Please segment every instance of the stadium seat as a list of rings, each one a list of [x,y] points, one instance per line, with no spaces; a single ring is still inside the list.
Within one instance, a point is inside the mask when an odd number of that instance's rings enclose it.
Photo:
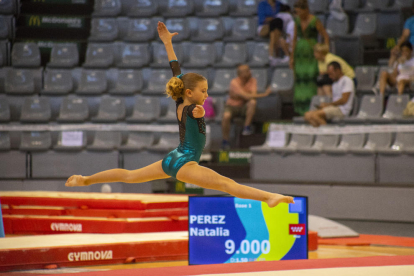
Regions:
[[[94,3],[94,11],[91,16],[98,17],[113,17],[119,15],[121,12],[122,7],[121,6],[121,1],[119,0],[95,0]]]
[[[343,9],[348,12],[356,12],[361,6],[360,0],[347,0],[342,2],[343,4]]]
[[[117,39],[119,34],[118,28],[118,24],[116,18],[93,18],[91,21],[91,28],[90,35],[88,39],[89,41],[98,42],[108,42],[113,41]]]
[[[15,35],[14,32],[14,28],[15,24],[14,17],[10,16],[0,16],[0,39],[6,39],[13,40]]]
[[[213,67],[228,68],[233,68],[240,64],[244,64],[246,62],[247,58],[247,51],[245,43],[227,43],[224,48],[224,52],[220,61],[216,62]]]
[[[317,110],[321,103],[330,103],[332,100],[332,98],[328,96],[313,96],[310,105],[309,110],[312,111]],[[299,116],[297,117],[293,117],[293,122],[297,124],[302,124],[306,123],[306,122],[303,116]]]
[[[59,117],[58,115],[57,121],[61,123],[79,123],[83,122],[87,120],[89,116],[89,110],[88,105],[86,99],[75,96],[71,96],[65,97],[62,101],[60,108]]]
[[[150,152],[154,151],[155,152],[168,152],[176,148],[180,142],[177,133],[162,133],[160,138],[157,144],[147,147]]]
[[[87,142],[87,136],[85,132],[81,131],[60,131],[58,135],[57,143],[52,147],[56,151],[80,151],[86,148]]]
[[[409,95],[405,94],[403,95],[390,95],[388,99],[386,108],[384,114],[379,118],[371,118],[370,121],[372,123],[392,123],[397,121],[397,119],[401,119],[403,116],[403,112],[406,107],[408,102],[410,101]]]
[[[194,0],[170,0],[168,1],[160,1],[159,4],[161,15],[164,17],[184,17],[193,13],[194,7]]]
[[[326,30],[327,32],[330,37],[347,35],[349,30],[349,23],[348,16],[345,17],[344,20],[339,20],[334,16],[330,15],[327,20],[326,26]]]
[[[107,96],[102,96],[97,116],[92,118],[93,123],[94,122],[105,123],[114,123],[125,118],[126,109],[125,108],[125,102],[123,98],[118,98]]]
[[[293,90],[294,80],[294,73],[291,69],[287,69],[277,68],[273,73],[270,85],[273,93],[290,92]]]
[[[305,149],[308,148],[308,149],[312,146],[314,139],[314,135],[304,134],[298,134],[293,133],[291,136],[289,143],[285,147],[277,148],[273,148],[273,151],[281,153],[291,153],[296,152],[301,149]]]
[[[94,137],[93,142],[92,144],[87,146],[87,149],[93,151],[109,151],[114,150],[119,148],[121,144],[121,134],[120,132],[112,131],[96,131]]]
[[[79,83],[78,87],[75,92],[78,94],[99,94],[104,93],[107,89],[107,85],[106,72],[103,70],[87,70],[85,69],[80,71]]]
[[[144,97],[138,96],[136,98],[133,110],[132,116],[127,118],[126,121],[129,123],[149,123],[154,121],[158,119],[160,115],[160,102],[159,98],[155,97]]]
[[[165,24],[168,30],[172,33],[176,32],[179,34],[173,37],[173,42],[177,42],[181,41],[186,40],[189,38],[190,34],[190,27],[187,18],[170,18],[165,21]],[[175,49],[175,44],[174,47]]]
[[[10,60],[9,62],[10,56],[10,42],[7,40],[3,40],[1,41],[0,42],[0,67],[7,66],[11,65],[10,64]]]
[[[206,122],[208,122],[213,121],[222,123],[221,122],[223,117],[225,105],[225,99],[222,97],[214,97],[213,100],[214,109],[215,113],[215,117],[213,118],[205,118]]]
[[[7,151],[11,149],[10,136],[8,132],[0,132],[0,151]]]
[[[150,65],[151,67],[156,68],[169,68],[169,62],[167,54],[165,47],[163,43],[154,42],[152,45],[153,61]],[[181,44],[174,44],[174,50],[176,55],[179,62],[183,60],[183,48]]]
[[[33,131],[31,132],[22,132],[20,140],[20,150],[23,151],[46,151],[51,148],[52,144],[51,133],[49,132],[41,132]]]
[[[0,95],[0,123],[7,122],[9,122],[11,118],[10,109],[8,101],[6,96],[4,95]]]
[[[399,10],[403,8],[411,8],[413,3],[413,0],[395,0],[392,6],[391,7],[392,9],[396,9]]]
[[[158,1],[138,0],[122,0],[122,14],[123,14],[129,17],[147,17],[155,15],[158,13]]]
[[[228,13],[229,5],[228,0],[196,0],[195,11],[196,9],[196,16],[218,16],[223,15]]]
[[[155,37],[157,25],[155,21],[155,20],[147,18],[139,18],[141,19],[134,18],[130,18],[132,19],[128,19],[127,26],[127,31],[124,37],[123,38],[124,41],[139,42],[146,42],[154,39]]]
[[[146,149],[151,146],[154,142],[155,139],[153,134],[151,133],[135,132],[129,132],[127,142],[119,147],[119,150],[123,152],[127,152],[140,151]]]
[[[26,68],[35,67],[39,67],[41,63],[40,52],[38,45],[35,43],[29,43],[17,42],[13,44],[13,46],[11,55],[12,59],[12,66],[15,67],[22,67]]]
[[[232,2],[234,2],[235,3],[230,3],[229,10],[230,8],[230,16],[252,16],[257,13],[257,1],[253,0],[237,0]]]
[[[169,80],[172,76],[171,71],[171,69],[154,69],[150,71],[150,76],[147,83],[146,88],[141,92],[144,94],[157,95],[161,95],[165,92],[166,86]]]
[[[47,65],[48,67],[63,68],[71,68],[77,66],[79,63],[79,52],[76,44],[72,43],[69,43],[65,44],[54,44],[52,48],[50,57],[50,61]]]
[[[369,132],[367,141],[365,145],[362,149],[351,149],[350,152],[358,154],[372,154],[379,150],[389,149],[391,144],[392,138],[392,134],[391,132],[387,132],[385,133],[370,133]]]
[[[89,43],[87,47],[85,62],[82,67],[89,68],[107,68],[113,66],[115,62],[115,44],[109,43]]]
[[[414,133],[410,132],[397,132],[396,135],[394,143],[392,144],[390,148],[384,148],[376,150],[380,153],[385,154],[398,154],[405,153],[414,154]]]
[[[110,69],[108,72],[108,76],[112,81],[114,85],[109,91],[110,94],[119,95],[132,95],[141,91],[143,86],[143,82],[142,75],[141,71],[137,70],[129,69]]]
[[[252,77],[256,78],[257,82],[257,92],[259,93],[263,93],[266,89],[268,86],[268,74],[267,69],[264,68],[262,69],[257,68],[257,69],[254,68],[250,70],[252,75]]]
[[[386,39],[394,36],[402,31],[403,20],[403,16],[400,10],[384,10],[380,12],[379,12],[377,18],[378,16],[377,23],[377,28],[376,37]]]
[[[5,92],[9,94],[32,94],[38,92],[35,77],[36,72],[34,70],[26,69],[11,68],[7,68],[5,74]]]
[[[117,62],[116,66],[120,68],[130,68],[132,69],[145,66],[149,63],[150,59],[150,52],[148,44],[127,43],[118,43],[119,50],[116,50],[121,54]]]
[[[359,150],[357,149],[362,149],[365,143],[365,134],[343,134],[341,138],[341,140],[339,144],[336,148],[333,148],[325,149],[325,152],[332,154],[345,154],[354,149]]]
[[[371,92],[375,84],[376,73],[377,71],[377,67],[369,66],[359,66],[355,68],[355,73],[357,80],[357,85],[356,89],[358,93]]]
[[[166,115],[161,117],[157,120],[157,122],[162,123],[175,123],[177,122],[177,118],[176,103],[174,100],[170,99],[169,102]]]
[[[215,75],[213,84],[211,88],[209,89],[208,93],[211,95],[218,95],[227,93],[229,90],[230,83],[232,79],[233,79],[237,76],[236,69],[216,69],[215,71]]]
[[[388,8],[391,1],[389,0],[366,0],[365,3],[365,4],[362,8],[362,10],[380,10]]]
[[[194,68],[203,68],[214,64],[216,59],[216,50],[214,45],[213,44],[201,43],[195,43],[197,44],[192,44],[189,46],[188,55],[188,60],[186,60],[183,64],[184,67]]]
[[[22,107],[20,121],[24,123],[45,123],[49,121],[51,117],[51,111],[50,102],[48,98],[43,97],[39,98],[38,96],[33,96],[35,97],[26,98]]]
[[[196,33],[191,36],[191,40],[197,42],[211,42],[222,39],[224,35],[224,28],[223,21],[219,18],[201,18],[203,19],[198,19],[198,27]]]
[[[339,140],[339,135],[329,135],[319,134],[321,135],[316,135],[315,140],[312,146],[308,148],[302,148],[298,149],[299,152],[305,154],[315,154],[324,152],[325,150],[334,149],[337,147]]]
[[[14,0],[5,0],[0,2],[0,14],[11,15],[16,14],[17,12],[17,4],[18,2]]]
[[[253,52],[248,63],[250,67],[259,67],[259,68],[267,66],[269,63],[269,48],[268,43],[262,42],[256,42],[254,45]]]
[[[328,10],[329,0],[309,0],[309,9],[311,12],[312,13],[324,13]]]
[[[359,13],[357,17],[354,29],[352,33],[352,34],[356,36],[365,35],[372,35],[376,33],[377,25],[377,14],[373,13]]]
[[[223,39],[223,41],[241,41],[243,42],[247,40],[252,39],[255,37],[256,31],[256,26],[253,18],[235,18],[231,20],[231,27],[229,35],[226,35]]]
[[[382,95],[372,96],[368,95],[364,95],[362,98],[360,109],[355,117],[347,117],[342,120],[343,122],[348,123],[366,123],[370,122],[371,118],[378,118],[382,115],[383,107],[383,97]]]
[[[48,68],[44,73],[44,86],[42,92],[44,94],[60,95],[69,93],[73,91],[74,87],[71,70],[63,69],[54,69]]]

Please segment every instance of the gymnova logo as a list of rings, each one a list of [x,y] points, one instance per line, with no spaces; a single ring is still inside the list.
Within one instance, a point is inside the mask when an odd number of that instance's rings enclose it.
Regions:
[[[70,252],[68,255],[68,260],[72,262],[75,261],[87,261],[102,260],[106,260],[113,259],[113,254],[112,250],[108,250],[106,251],[102,251],[74,252]]]
[[[57,231],[74,232],[82,232],[82,224],[64,223],[51,223],[51,230],[53,231]]]

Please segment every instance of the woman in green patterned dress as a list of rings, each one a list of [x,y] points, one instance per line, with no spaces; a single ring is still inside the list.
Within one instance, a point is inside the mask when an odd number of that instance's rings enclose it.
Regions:
[[[311,98],[317,94],[317,89],[316,80],[319,73],[317,60],[315,58],[313,54],[313,47],[317,42],[319,33],[323,38],[325,44],[329,46],[329,37],[323,25],[320,20],[309,12],[307,0],[298,0],[294,6],[296,14],[294,35],[292,44],[293,49],[290,60],[290,65],[291,69],[294,69],[295,75],[294,100],[294,108],[295,112],[303,116],[309,109]]]

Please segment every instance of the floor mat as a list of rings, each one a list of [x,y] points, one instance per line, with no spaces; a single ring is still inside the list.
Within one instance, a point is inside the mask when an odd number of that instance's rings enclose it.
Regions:
[[[351,246],[372,245],[382,245],[395,246],[410,247],[414,247],[414,238],[408,237],[401,237],[382,235],[368,235],[362,234],[358,237],[340,238],[332,238],[328,239],[324,238],[318,238],[318,244],[323,245],[346,245]]]

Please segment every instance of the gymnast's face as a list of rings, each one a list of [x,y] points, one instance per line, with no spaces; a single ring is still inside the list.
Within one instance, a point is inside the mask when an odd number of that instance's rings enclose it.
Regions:
[[[208,96],[207,89],[208,91],[208,85],[207,81],[203,80],[198,82],[196,87],[192,90],[190,91],[189,96],[190,101],[194,104],[201,105],[203,105]]]

